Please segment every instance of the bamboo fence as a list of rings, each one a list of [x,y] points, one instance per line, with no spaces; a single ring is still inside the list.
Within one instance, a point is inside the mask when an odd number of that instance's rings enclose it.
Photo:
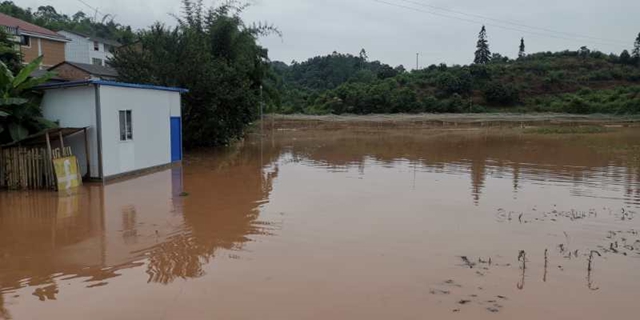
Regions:
[[[45,148],[38,148],[12,147],[0,150],[0,188],[6,188],[11,190],[46,189],[56,190],[57,184],[52,159],[63,157],[71,156],[72,152],[70,147],[65,147],[52,150],[50,156]]]

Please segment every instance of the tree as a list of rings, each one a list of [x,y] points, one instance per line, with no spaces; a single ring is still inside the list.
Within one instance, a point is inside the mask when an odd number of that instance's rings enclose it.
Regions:
[[[634,44],[634,48],[632,52],[632,55],[633,63],[640,65],[640,33],[639,33],[636,39]]]
[[[95,21],[91,18],[92,14],[88,15],[81,11],[74,14],[71,17],[58,11],[52,6],[40,6],[34,13],[30,8],[24,9],[15,4],[13,1],[5,1],[0,2],[0,12],[54,31],[67,30],[118,41],[125,44],[133,42],[134,34],[129,26],[124,26],[114,22],[112,15],[104,15],[101,21]]]
[[[84,12],[80,11],[79,11],[72,16],[72,20],[75,22],[79,22],[87,18],[86,14]]]
[[[477,45],[477,49],[475,55],[474,63],[479,64],[485,64],[490,61],[491,53],[489,49],[489,45],[488,43],[486,29],[484,25],[483,25],[478,37]]]
[[[584,59],[586,59],[589,55],[591,52],[588,48],[587,46],[582,46],[578,51],[578,55]]]
[[[16,73],[22,68],[22,56],[20,52],[16,48],[16,43],[10,39],[8,34],[4,30],[3,28],[0,28],[0,59],[8,68],[11,72]]]
[[[394,77],[399,73],[395,69],[388,65],[383,65],[378,69],[376,74],[379,79],[385,79]]]
[[[636,58],[640,58],[640,33],[639,33],[636,39],[634,44],[634,48],[632,54],[633,57]]]
[[[265,95],[276,95],[275,91],[266,80],[271,69],[267,51],[257,43],[257,37],[280,31],[267,25],[246,25],[240,16],[245,6],[236,7],[234,2],[228,2],[206,9],[202,5],[202,1],[183,0],[184,15],[177,17],[177,26],[172,28],[157,24],[139,34],[140,42],[116,51],[110,63],[119,73],[119,81],[181,87],[191,90],[183,98],[184,143],[188,147],[226,145],[231,141],[242,136],[245,126],[257,118],[260,102],[260,87],[264,88]]]
[[[518,58],[521,59],[525,57],[526,55],[525,51],[525,47],[524,38],[521,38],[520,46],[519,49]]]
[[[22,139],[32,133],[36,133],[43,129],[55,126],[52,122],[46,120],[41,117],[40,100],[41,95],[33,91],[32,88],[49,80],[53,74],[48,73],[41,77],[29,77],[31,73],[39,67],[42,61],[42,56],[36,59],[21,69],[16,76],[3,62],[0,62],[0,144],[8,143]]]
[[[632,60],[631,56],[627,50],[623,50],[619,57],[619,62],[622,64],[629,64],[633,61]]]
[[[502,63],[510,61],[508,60],[510,59],[506,56],[503,56],[499,53],[492,53],[491,55],[490,62],[493,63]]]
[[[359,55],[360,59],[361,59],[366,62],[367,60],[368,62],[368,56],[365,49],[364,48],[360,51]]]

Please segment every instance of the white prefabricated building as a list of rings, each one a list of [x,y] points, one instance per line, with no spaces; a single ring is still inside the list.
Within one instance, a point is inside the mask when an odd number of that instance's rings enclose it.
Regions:
[[[85,152],[85,143],[83,135],[69,136],[64,143],[71,146],[80,166],[81,174],[97,180],[107,180],[121,176],[168,165],[182,160],[182,140],[181,93],[187,93],[186,89],[96,80],[88,80],[48,84],[38,87],[45,92],[42,103],[43,116],[47,119],[58,123],[60,127],[88,128],[87,135],[89,152]]]

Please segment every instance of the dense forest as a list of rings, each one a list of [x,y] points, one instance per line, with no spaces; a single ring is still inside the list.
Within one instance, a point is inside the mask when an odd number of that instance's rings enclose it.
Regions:
[[[125,44],[133,42],[135,38],[135,34],[132,30],[130,26],[125,26],[115,22],[113,16],[109,15],[101,16],[99,20],[95,17],[82,11],[79,11],[69,17],[67,14],[59,13],[52,5],[43,6],[39,6],[35,11],[30,8],[23,8],[17,5],[12,1],[4,1],[0,3],[0,12],[54,31],[64,30],[78,32],[84,34],[118,41]]]

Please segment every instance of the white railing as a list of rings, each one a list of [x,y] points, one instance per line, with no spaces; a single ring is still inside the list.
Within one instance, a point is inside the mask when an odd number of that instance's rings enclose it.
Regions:
[[[1,27],[2,27],[7,34],[17,36],[19,35],[19,28],[15,27],[5,26],[0,26]]]

